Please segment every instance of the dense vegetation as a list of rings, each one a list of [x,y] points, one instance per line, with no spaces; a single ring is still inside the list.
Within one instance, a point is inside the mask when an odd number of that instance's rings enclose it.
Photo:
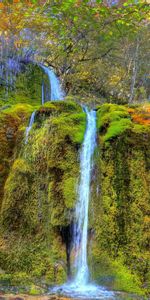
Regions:
[[[142,101],[148,98],[150,94],[149,87],[149,72],[147,63],[149,55],[149,8],[148,1],[114,1],[119,3],[110,5],[111,1],[103,1],[71,0],[55,1],[51,0],[45,1],[27,1],[25,3],[17,1],[5,1],[5,4],[0,3],[0,29],[1,55],[0,78],[2,87],[6,90],[5,97],[7,97],[8,92],[15,89],[15,83],[17,74],[24,70],[26,64],[31,61],[38,62],[44,62],[55,69],[56,73],[62,78],[65,89],[67,93],[80,94],[81,97],[85,97],[90,96],[91,100],[96,101],[96,97],[109,101],[125,102]]]
[[[149,267],[149,236],[150,162],[150,121],[148,57],[149,48],[149,7],[147,1],[116,1],[115,5],[107,1],[66,0],[60,1],[0,1],[0,45],[1,49],[0,72],[0,281],[2,286],[26,286],[28,292],[34,294],[42,292],[46,285],[60,284],[66,281],[67,276],[71,274],[71,266],[74,256],[72,249],[72,234],[79,176],[80,153],[86,126],[86,116],[80,104],[86,103],[97,111],[97,146],[94,155],[91,188],[91,197],[89,215],[89,235],[88,253],[91,278],[99,284],[106,285],[111,289],[136,293],[141,296],[148,295],[150,278]],[[43,63],[53,68],[61,80],[67,96],[65,101],[47,102],[41,106],[42,88],[43,82],[47,101],[49,93],[48,79],[38,63]],[[32,111],[36,111],[35,121],[29,135],[28,143],[25,143],[25,132]]]

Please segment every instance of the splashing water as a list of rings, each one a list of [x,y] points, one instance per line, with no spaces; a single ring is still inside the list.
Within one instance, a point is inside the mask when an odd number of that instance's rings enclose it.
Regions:
[[[29,133],[31,129],[35,119],[35,115],[36,111],[34,111],[31,116],[30,118],[29,125],[26,129],[25,143],[26,145],[28,143],[28,139]]]
[[[51,101],[62,100],[64,99],[64,93],[62,89],[61,88],[60,82],[56,75],[55,74],[52,69],[50,69],[47,67],[43,65],[40,65],[41,67],[47,75],[49,80],[50,90],[49,98]]]

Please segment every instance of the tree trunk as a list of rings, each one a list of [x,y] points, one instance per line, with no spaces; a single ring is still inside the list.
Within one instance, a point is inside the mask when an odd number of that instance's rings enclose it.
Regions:
[[[131,83],[130,94],[129,103],[132,103],[133,99],[134,99],[135,87],[136,80],[137,76],[138,68],[138,64],[139,48],[139,38],[137,37],[135,52],[133,63],[133,70],[132,74]]]

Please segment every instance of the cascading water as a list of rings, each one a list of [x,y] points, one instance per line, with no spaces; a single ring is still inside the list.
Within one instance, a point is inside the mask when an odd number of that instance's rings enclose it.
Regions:
[[[74,282],[77,286],[83,286],[87,284],[89,277],[88,265],[87,260],[87,251],[88,229],[88,212],[90,193],[90,184],[92,165],[92,157],[96,143],[96,112],[93,110],[89,111],[86,107],[85,110],[87,117],[87,127],[82,148],[80,160],[80,165],[81,175],[79,188],[78,199],[76,207],[76,221],[77,223],[75,227],[74,238],[75,251],[77,252],[76,262],[76,266],[77,272]]]
[[[29,125],[26,129],[26,131],[25,144],[29,143],[28,142],[28,139],[29,133],[31,129],[35,119],[35,115],[36,111],[34,111],[31,115],[29,123]]]
[[[50,93],[49,98],[51,101],[62,100],[64,99],[64,93],[62,89],[61,88],[60,82],[56,75],[55,74],[52,69],[50,69],[47,67],[43,65],[40,65],[41,67],[47,75],[49,80],[50,89]]]

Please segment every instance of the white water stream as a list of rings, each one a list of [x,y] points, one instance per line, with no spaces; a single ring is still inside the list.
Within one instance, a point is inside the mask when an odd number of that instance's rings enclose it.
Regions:
[[[28,127],[26,127],[25,142],[26,145],[28,143],[28,139],[29,133],[31,129],[35,119],[35,115],[36,111],[33,111],[33,113],[31,115]]]
[[[96,144],[96,112],[93,110],[89,111],[86,107],[85,110],[87,117],[87,126],[82,147],[80,159],[80,170],[81,174],[79,188],[78,196],[78,200],[76,206],[75,218],[77,223],[76,223],[74,235],[74,240],[75,252],[77,253],[76,262],[76,267],[77,273],[74,280],[74,284],[81,287],[86,285],[88,281],[89,277],[89,273],[87,259],[87,253],[88,231],[88,214],[90,194],[90,186],[92,166],[92,158],[93,154]]]
[[[50,89],[48,90],[50,90],[49,99],[52,101],[63,100],[64,98],[64,93],[61,87],[61,86],[60,82],[58,78],[55,74],[53,70],[43,65],[40,65],[41,67],[47,75],[48,77]]]

